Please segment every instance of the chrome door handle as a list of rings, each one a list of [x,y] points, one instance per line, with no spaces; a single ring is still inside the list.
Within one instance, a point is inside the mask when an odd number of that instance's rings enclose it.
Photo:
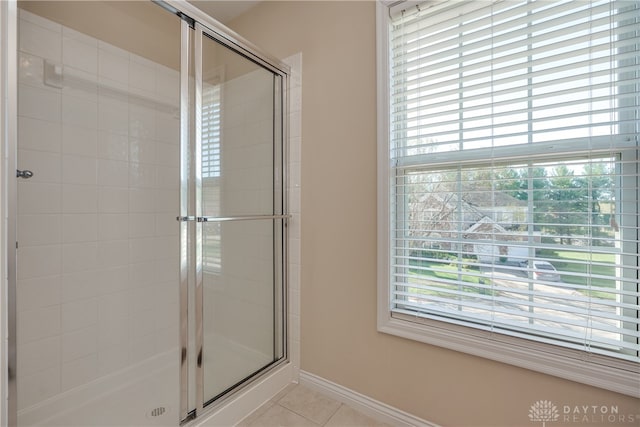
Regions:
[[[179,216],[175,219],[180,222],[186,222],[190,221],[201,222],[219,222],[236,221],[257,220],[280,219],[290,219],[292,215],[286,214],[281,215],[251,215],[241,216],[219,217],[214,217],[206,216],[202,217],[190,216]]]
[[[16,173],[16,177],[26,179],[28,179],[34,176],[34,174],[32,171],[28,170],[17,170]]]
[[[209,216],[199,217],[197,219],[198,222],[219,222],[236,221],[259,220],[285,219],[290,219],[291,215],[284,214],[282,215],[246,215],[240,216],[218,217],[213,217]]]

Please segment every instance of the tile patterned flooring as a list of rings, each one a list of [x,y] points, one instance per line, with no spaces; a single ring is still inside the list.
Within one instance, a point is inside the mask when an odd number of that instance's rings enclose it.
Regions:
[[[325,396],[311,389],[301,385],[291,384],[277,395],[259,408],[238,424],[238,427],[271,427],[275,426],[290,427],[316,427],[320,426],[333,427],[389,427],[388,425],[367,416],[346,405]]]

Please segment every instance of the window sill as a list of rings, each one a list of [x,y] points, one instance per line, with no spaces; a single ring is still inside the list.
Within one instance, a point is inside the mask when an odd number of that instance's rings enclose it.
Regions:
[[[609,365],[605,365],[605,360],[599,356],[591,356],[518,338],[506,336],[463,326],[451,325],[441,322],[395,314],[391,317],[387,314],[379,312],[378,331],[405,338],[528,369],[638,398],[640,394],[640,367],[630,362],[613,362],[615,366],[607,359]]]

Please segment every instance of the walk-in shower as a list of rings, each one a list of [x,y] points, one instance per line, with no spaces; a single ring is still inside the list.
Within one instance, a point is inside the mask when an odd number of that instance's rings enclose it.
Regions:
[[[17,242],[9,257],[9,289],[12,300],[9,329],[9,421],[16,425],[179,425],[228,400],[237,389],[287,363],[287,117],[289,68],[281,62],[269,58],[189,4],[181,2],[121,1],[41,2],[17,2],[16,82],[17,144],[11,148],[17,172],[9,191],[9,242]]]

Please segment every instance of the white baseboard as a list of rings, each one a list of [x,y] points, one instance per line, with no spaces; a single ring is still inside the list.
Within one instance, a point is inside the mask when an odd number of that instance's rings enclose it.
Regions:
[[[420,418],[369,397],[308,372],[300,371],[300,384],[317,391],[333,399],[344,403],[370,417],[394,426],[439,427],[436,423],[429,422]]]

